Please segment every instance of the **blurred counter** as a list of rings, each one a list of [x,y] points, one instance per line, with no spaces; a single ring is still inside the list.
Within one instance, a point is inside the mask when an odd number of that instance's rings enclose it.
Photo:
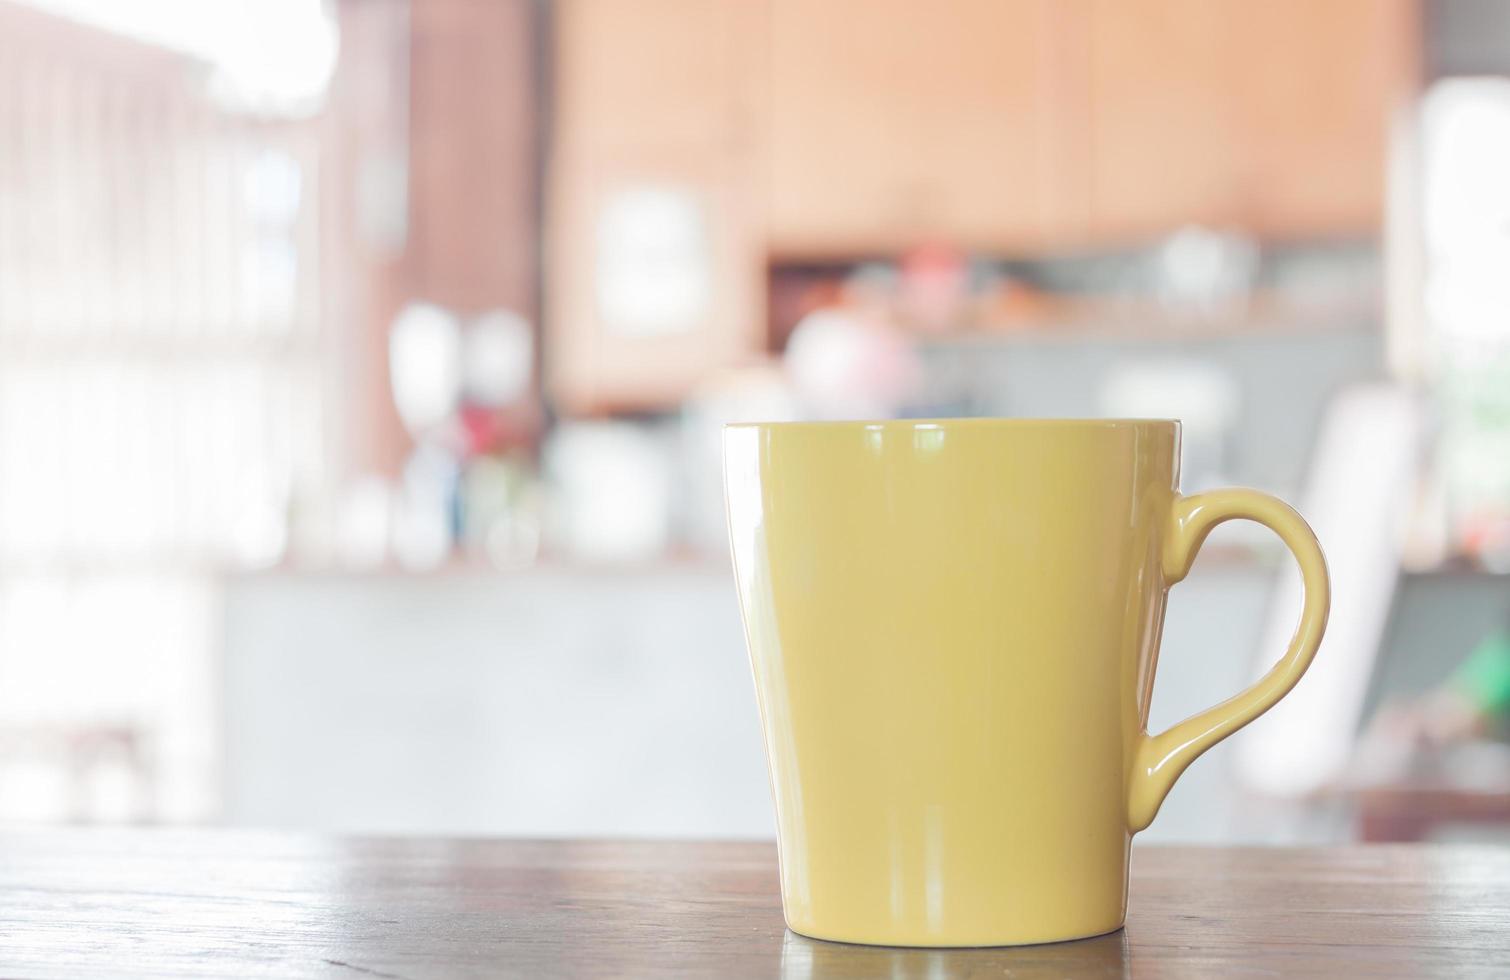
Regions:
[[[513,573],[460,570],[438,575],[262,574],[228,582],[224,620],[225,816],[232,823],[382,833],[764,837],[772,830],[756,713],[732,585],[719,565],[669,563],[631,569],[544,567]]]
[[[230,823],[370,833],[599,836],[770,837],[774,829],[755,704],[732,583],[725,563],[709,560],[598,568],[560,564],[507,573],[461,568],[435,575],[267,573],[232,578],[227,584],[224,614],[225,817]],[[1204,561],[1172,597],[1152,721],[1161,728],[1238,690],[1246,682],[1273,573],[1263,563]],[[1147,839],[1222,840],[1231,838],[1241,805],[1230,785],[1229,743],[1214,750],[1179,783]]]

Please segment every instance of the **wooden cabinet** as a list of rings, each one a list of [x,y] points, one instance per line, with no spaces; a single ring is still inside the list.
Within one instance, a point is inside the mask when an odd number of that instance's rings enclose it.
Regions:
[[[1077,42],[1083,45],[1086,83],[1084,103],[1064,106],[1083,125],[1089,241],[1114,242],[1160,232],[1184,222],[1221,224],[1229,220],[1236,197],[1236,124],[1221,80],[1227,76],[1231,53],[1221,41],[1228,9],[1237,6],[1224,0],[1090,0]]]
[[[572,150],[588,143],[601,147],[706,146],[735,140],[740,122],[740,76],[751,53],[743,29],[755,5],[743,11],[738,0],[564,0],[556,5],[556,41],[555,114],[558,143]]]
[[[713,370],[740,361],[759,346],[764,317],[762,246],[757,236],[758,216],[753,214],[739,169],[729,154],[705,148],[697,152],[611,149],[561,163],[557,174],[549,277],[548,389],[560,409],[575,414],[675,407]]]
[[[1228,65],[1234,115],[1239,122],[1241,154],[1235,162],[1240,180],[1236,223],[1261,235],[1282,238],[1335,235],[1374,230],[1382,218],[1390,115],[1409,106],[1419,76],[1420,42],[1417,5],[1409,0],[1268,0],[1262,3],[1233,4],[1232,46],[1246,54]]]
[[[1271,238],[1359,235],[1374,232],[1382,215],[1389,115],[1407,99],[1416,75],[1414,4],[1406,0],[1267,0],[1261,4],[1205,0],[1090,0],[1084,25],[1089,96],[1084,108],[1089,166],[1089,242],[1114,243],[1160,234],[1184,222],[1228,226]]]
[[[1416,73],[1415,0],[946,0],[564,0],[557,4],[553,129],[547,171],[547,385],[567,411],[673,406],[711,369],[738,361],[761,347],[766,263],[778,259],[889,255],[933,238],[989,255],[1022,256],[1146,243],[1192,222],[1278,239],[1369,235],[1381,220],[1388,117],[1410,92]],[[664,192],[662,216],[682,215],[674,237],[705,266],[700,286],[686,264],[667,273],[706,301],[654,329],[651,316],[626,311],[603,281],[621,253],[611,247],[622,215],[646,192]]]
[[[1068,121],[1055,111],[1061,50],[1050,6],[1035,0],[959,0],[946,4],[883,0],[862,3],[771,0],[769,75],[769,236],[775,252],[864,253],[906,248],[923,238],[939,237],[981,249],[1006,250],[1040,246],[1067,224],[1074,189],[1066,166]]]
[[[1271,0],[962,0],[933,4],[896,0],[770,0],[770,243],[780,254],[887,252],[935,236],[984,251],[1014,254],[1141,241],[1191,222],[1225,226],[1277,238],[1368,234],[1381,219],[1387,119],[1413,85],[1418,37],[1412,0]]]
[[[556,6],[556,114],[547,190],[547,388],[558,406],[569,413],[672,407],[714,369],[741,360],[757,347],[764,322],[762,220],[755,190],[761,145],[760,115],[751,107],[764,9],[740,0],[567,0]]]

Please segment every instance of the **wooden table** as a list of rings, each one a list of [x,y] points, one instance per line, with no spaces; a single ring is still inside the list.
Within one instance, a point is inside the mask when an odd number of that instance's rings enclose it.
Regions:
[[[786,932],[780,913],[773,846],[762,843],[647,843],[341,839],[239,831],[14,831],[0,836],[0,976],[328,976],[355,979],[466,976],[946,977],[1510,977],[1510,849],[1379,846],[1303,850],[1150,848],[1135,852],[1129,925],[1118,935],[1050,946],[978,950],[902,950],[823,943]]]

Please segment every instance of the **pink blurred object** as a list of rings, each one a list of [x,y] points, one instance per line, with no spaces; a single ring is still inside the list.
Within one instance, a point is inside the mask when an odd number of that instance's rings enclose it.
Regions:
[[[803,318],[794,331],[785,352],[785,362],[803,412],[818,418],[883,418],[893,416],[918,387],[922,370],[916,350],[904,335],[876,317],[841,309],[818,310]]]
[[[966,258],[959,250],[941,243],[919,246],[903,257],[901,265],[899,304],[901,315],[910,323],[927,331],[944,331],[957,326],[968,298],[969,272]]]

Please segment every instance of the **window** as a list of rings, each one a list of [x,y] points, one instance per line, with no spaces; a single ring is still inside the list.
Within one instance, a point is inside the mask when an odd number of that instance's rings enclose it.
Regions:
[[[203,62],[18,8],[0,12],[0,819],[197,819],[215,807],[214,652],[216,577],[224,570],[278,562],[299,509],[319,502],[329,484],[328,419],[322,387],[322,146],[319,120],[271,121],[236,115],[211,98],[210,69]]]

